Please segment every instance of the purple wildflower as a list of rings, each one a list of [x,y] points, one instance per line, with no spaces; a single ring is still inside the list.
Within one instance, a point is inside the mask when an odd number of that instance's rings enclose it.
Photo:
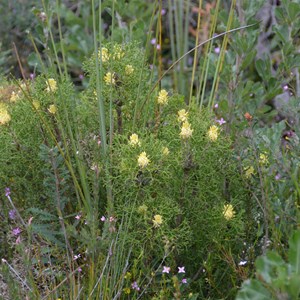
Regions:
[[[5,196],[8,197],[9,196],[11,192],[9,187],[6,187],[5,190]]]
[[[163,273],[168,273],[168,275],[170,271],[170,267],[164,266],[162,272]]]
[[[103,216],[99,219],[103,222],[107,221],[106,220],[106,217],[104,216]]]
[[[17,236],[21,233],[21,229],[18,227],[14,228],[12,231],[13,235]]]
[[[217,54],[221,53],[220,52],[220,47],[215,47],[214,52]]]
[[[185,273],[185,267],[184,266],[182,267],[178,267],[178,273]]]
[[[157,44],[156,43],[156,38],[152,38],[154,39],[151,39],[150,43],[153,45]]]
[[[222,125],[226,123],[226,122],[222,117],[220,120],[216,120],[217,123],[219,123],[219,125]]]
[[[161,11],[161,14],[162,16],[166,14],[167,10],[166,12],[166,9],[163,8]]]
[[[184,284],[187,284],[187,279],[185,278],[183,278],[181,282]]]
[[[16,218],[16,212],[13,208],[13,210],[10,210],[9,213],[9,217],[12,221],[13,220]]]
[[[134,288],[136,291],[140,291],[140,287],[138,285],[136,281],[134,281],[131,286],[133,290]]]

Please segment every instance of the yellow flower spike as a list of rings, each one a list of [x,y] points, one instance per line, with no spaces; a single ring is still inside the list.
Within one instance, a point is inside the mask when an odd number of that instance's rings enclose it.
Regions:
[[[143,215],[144,214],[147,212],[148,208],[145,204],[142,205],[137,208],[138,213]]]
[[[113,73],[109,72],[108,71],[104,77],[104,80],[107,85],[115,85],[115,77]]]
[[[259,163],[260,165],[264,165],[268,164],[269,160],[268,162],[268,156],[264,153],[260,153],[259,158]]]
[[[216,125],[212,125],[209,129],[207,134],[209,139],[212,141],[216,141],[218,137],[219,133],[219,129]]]
[[[119,60],[124,57],[124,51],[122,49],[120,45],[115,45],[114,48],[114,54],[113,59],[115,60]]]
[[[235,212],[232,205],[230,204],[225,204],[223,210],[223,216],[224,216],[226,220],[230,220],[230,219],[234,218],[235,214]]]
[[[20,99],[19,93],[17,93],[13,91],[11,94],[10,98],[10,102],[15,102]]]
[[[178,121],[181,122],[185,122],[187,121],[188,113],[185,109],[182,109],[178,111]]]
[[[156,215],[154,215],[154,217],[152,221],[153,222],[153,226],[156,228],[160,227],[163,222],[162,216],[158,214]]]
[[[248,167],[250,166],[244,168],[245,172],[245,176],[246,178],[250,178],[254,173],[255,170],[254,170],[253,166]]]
[[[162,153],[164,156],[168,156],[170,152],[168,148],[167,147],[163,147],[162,152]]]
[[[102,46],[101,50],[98,51],[98,58],[100,59],[102,58],[102,62],[104,62],[104,63],[108,61],[110,56],[109,57],[109,52],[107,48],[103,47]],[[101,55],[102,52],[102,56]]]
[[[57,89],[57,83],[55,79],[51,78],[50,77],[47,81],[46,79],[46,87],[47,85],[46,90],[48,92],[55,92]]]
[[[129,287],[125,288],[124,287],[123,291],[125,294],[129,295],[131,291]]]
[[[191,129],[191,126],[189,122],[185,121],[186,122],[183,122],[180,134],[179,134],[182,139],[187,139],[191,137],[193,132],[193,129]]]
[[[40,107],[40,102],[37,100],[33,100],[32,104],[37,111]]]
[[[124,279],[129,279],[127,280],[131,279],[132,276],[130,272],[127,272],[124,277]]]
[[[161,105],[166,105],[168,102],[168,92],[164,89],[160,91],[158,96],[157,99],[157,103]]]
[[[139,155],[138,159],[138,163],[139,167],[143,168],[147,166],[150,162],[150,161],[147,156],[146,153],[147,152],[143,152]]]
[[[132,74],[134,71],[134,67],[133,69],[132,65],[126,65],[125,68],[125,74],[128,75]]]
[[[0,108],[0,125],[4,125],[8,123],[11,119],[11,117],[8,112],[6,108]]]
[[[129,144],[134,147],[136,146],[140,146],[141,144],[139,140],[138,135],[134,133],[134,135],[133,133],[130,137]]]
[[[56,114],[57,110],[57,107],[53,104],[49,106],[48,109],[49,113],[54,114]]]

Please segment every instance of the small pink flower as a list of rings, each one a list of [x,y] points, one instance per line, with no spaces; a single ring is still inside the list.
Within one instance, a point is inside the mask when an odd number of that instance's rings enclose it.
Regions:
[[[159,44],[158,43],[156,47],[158,51],[159,50],[161,49],[161,45]]]
[[[226,122],[222,117],[220,120],[216,120],[217,123],[219,123],[219,125],[222,125],[226,123]]]
[[[79,255],[74,255],[74,260],[76,260],[80,258],[81,256],[81,254],[77,254]]]
[[[168,273],[168,275],[170,271],[170,267],[164,266],[162,272],[163,273]]]
[[[81,218],[81,214],[79,214],[75,216],[75,219],[79,220]]]
[[[214,52],[217,54],[221,53],[220,52],[220,47],[215,47]]]
[[[140,287],[138,285],[136,281],[134,281],[131,286],[133,290],[134,288],[136,291],[140,291]]]
[[[187,279],[185,278],[183,278],[181,282],[184,284],[187,284]]]
[[[167,10],[166,12],[166,9],[163,8],[161,11],[161,14],[162,16],[166,14]]]
[[[178,267],[178,273],[185,273],[185,267],[184,266],[182,267]]]
[[[219,105],[218,104],[217,102],[214,106],[215,109],[217,109]]]
[[[77,270],[79,273],[82,272],[82,268],[79,267]]]
[[[103,216],[99,219],[103,222],[107,221],[106,220],[106,217],[104,216]]]
[[[156,38],[152,38],[154,39],[150,39],[152,40],[150,41],[152,45],[155,45],[156,43]]]
[[[115,220],[115,218],[111,216],[109,219],[109,222],[114,222]]]
[[[17,236],[19,237],[17,238],[15,243],[18,245],[21,243],[21,236]]]

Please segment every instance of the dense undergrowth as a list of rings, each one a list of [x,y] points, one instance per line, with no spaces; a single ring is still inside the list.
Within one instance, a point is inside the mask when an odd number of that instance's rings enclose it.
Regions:
[[[282,1],[276,4],[263,1],[218,1],[193,3],[177,0],[153,2],[131,1],[82,2],[71,9],[67,3],[52,5],[44,0],[33,11],[38,25],[30,37],[35,52],[30,55],[24,67],[20,51],[15,53],[23,79],[1,77],[0,93],[0,176],[1,204],[0,255],[2,259],[0,296],[7,299],[158,299],[298,299],[300,272],[299,201],[299,95],[300,91],[298,42],[300,5],[299,1]]]

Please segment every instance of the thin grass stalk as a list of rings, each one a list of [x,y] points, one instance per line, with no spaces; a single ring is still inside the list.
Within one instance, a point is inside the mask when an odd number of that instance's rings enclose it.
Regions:
[[[60,76],[63,77],[63,74],[60,66],[60,62],[59,60],[57,51],[55,45],[53,34],[51,29],[51,25],[49,21],[50,21],[48,17],[49,14],[47,13],[48,11],[48,7],[46,7],[45,0],[42,0],[42,4],[43,8],[46,13],[46,23],[48,32],[49,32],[51,43],[52,44],[55,57],[56,63],[57,61],[57,66]],[[56,70],[54,69],[54,65],[53,63],[51,59],[51,62],[52,67],[53,65],[53,70]],[[49,57],[50,60],[51,58],[50,54]]]
[[[208,44],[207,45],[206,50],[204,56],[204,64],[200,79],[199,92],[198,91],[197,101],[199,105],[201,111],[202,105],[203,107],[205,93],[209,66],[210,62],[209,57],[211,53],[213,44],[212,41]],[[213,36],[215,32],[218,18],[219,9],[220,5],[220,0],[218,0],[216,4],[215,11],[213,17],[212,25],[211,28],[210,33],[210,37],[214,37]],[[200,103],[199,103],[200,95],[201,93],[201,98]]]
[[[146,63],[147,59],[147,47],[148,47],[151,35],[151,29],[153,25],[155,13],[155,8],[157,5],[157,1],[159,0],[156,0],[154,4],[154,8],[151,16],[150,23],[148,29],[146,44],[145,49],[144,58],[140,69],[139,80],[138,90],[137,92],[136,99],[140,99],[140,96],[141,84],[144,72],[144,68],[143,68]],[[139,101],[135,101],[134,115],[132,125],[132,132],[134,132],[137,119],[137,113],[138,109]],[[150,81],[151,83],[151,79],[150,77]],[[154,72],[150,73],[153,74],[153,73]]]
[[[110,120],[109,135],[109,141],[110,149],[111,149],[110,153],[111,155],[113,139],[114,129],[113,109],[113,103],[112,94],[113,88],[111,83],[110,92],[110,103],[109,116]],[[113,41],[114,32],[115,14],[115,1],[112,1],[112,13],[111,11],[112,16],[111,33],[111,41]],[[99,29],[99,35],[101,32],[99,27]],[[100,24],[101,23],[101,19],[99,19]]]
[[[161,59],[162,59],[156,45],[155,46],[153,52],[152,68],[150,78],[149,82],[150,81],[151,83],[154,77],[154,73],[156,62],[156,58],[158,61],[158,65],[159,63],[158,69],[159,75],[162,70],[162,63]],[[156,26],[155,35],[155,39],[157,42],[160,38],[161,31],[160,30],[160,12],[159,12],[161,9],[160,4],[161,3],[157,2],[157,6],[154,7],[154,11],[158,10],[158,16]],[[149,115],[146,113],[144,113],[143,116],[143,122],[142,120],[143,127],[145,127],[147,122],[149,119]],[[155,119],[157,119],[159,115],[159,109],[157,106],[155,109]],[[147,107],[145,111],[149,111]]]
[[[58,28],[60,44],[61,51],[62,57],[62,61],[64,68],[64,73],[66,78],[68,76],[67,67],[65,56],[65,51],[63,41],[64,41],[62,31],[61,25],[60,12],[60,5],[61,1],[60,0],[56,0],[56,11],[58,24]]]
[[[97,36],[96,21],[95,0],[92,0],[92,12],[93,32],[94,48],[96,68],[97,72],[96,73],[97,78],[96,81],[96,90],[98,102],[98,106],[100,118],[99,122],[100,124],[101,147],[104,156],[106,155],[107,151],[106,129],[105,126],[105,113],[104,102],[102,96],[102,82],[100,79],[100,73],[102,69],[102,58],[101,37],[99,40],[100,55],[100,59],[99,60],[98,53],[98,47]],[[99,9],[99,15],[101,14],[102,8],[102,0],[98,1]],[[99,19],[99,35],[101,31],[101,19]]]
[[[198,57],[198,48],[195,49],[194,55],[193,64],[191,81],[190,88],[190,93],[188,103],[190,104],[194,104],[195,101],[192,101],[193,88],[195,76],[195,72],[197,67]],[[200,0],[199,0],[198,11],[197,25],[196,34],[195,46],[197,46],[199,42],[200,26],[201,15],[202,3],[204,1]]]
[[[183,18],[182,12],[183,8],[183,5],[182,0],[174,0],[174,4],[175,22],[175,27],[176,45],[175,45],[177,52],[176,58],[182,56],[184,52],[183,53],[183,49],[184,39],[182,30]],[[179,83],[178,89],[179,93],[184,94],[185,94],[184,88],[185,84],[184,75],[184,60],[180,60],[179,63],[178,75]]]
[[[173,12],[173,7],[171,1],[172,0],[168,0],[168,7],[169,11],[168,16],[169,16],[168,21],[169,21],[170,39],[171,51],[172,61],[175,61],[176,59],[176,55],[175,44],[174,35],[175,37],[174,31]],[[174,89],[177,90],[178,90],[178,84],[179,80],[177,72],[173,72],[173,81]]]
[[[190,0],[187,0],[186,3],[185,7],[184,28],[184,39],[183,50],[182,54],[186,53],[188,51],[189,47],[189,31],[190,13]],[[183,71],[185,74],[187,66],[188,65],[187,62],[188,57],[186,56],[183,61],[183,67],[184,67]],[[186,84],[184,87],[187,92],[186,86]],[[186,82],[188,82],[187,79]],[[186,76],[185,77],[186,79]]]
[[[228,41],[228,37],[229,36],[225,35],[222,45],[216,69],[212,87],[211,92],[208,103],[208,108],[213,109],[214,102],[216,97],[216,93],[217,91],[220,78],[220,74],[222,70],[223,63],[225,58],[225,53]],[[232,0],[231,4],[228,21],[227,24],[226,31],[230,30],[234,15],[235,6],[236,4],[236,0]]]

